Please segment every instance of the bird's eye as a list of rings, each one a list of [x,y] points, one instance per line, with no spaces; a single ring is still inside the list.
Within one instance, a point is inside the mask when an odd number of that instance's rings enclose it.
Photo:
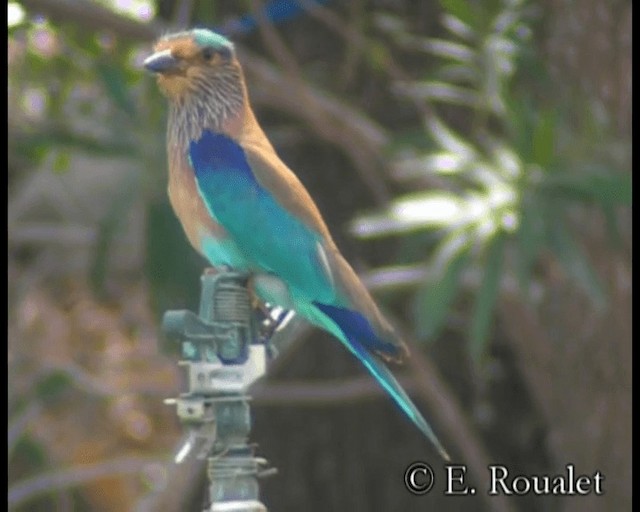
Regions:
[[[202,55],[205,60],[210,61],[213,57],[215,53],[213,49],[211,48],[204,48],[202,51]]]
[[[219,50],[219,52],[223,60],[227,61],[231,59],[231,51],[228,47],[224,46],[222,46]]]

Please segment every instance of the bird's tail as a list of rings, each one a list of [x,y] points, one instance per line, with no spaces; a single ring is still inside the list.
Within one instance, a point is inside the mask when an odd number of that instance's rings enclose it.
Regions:
[[[381,385],[391,396],[396,403],[407,415],[419,429],[434,445],[444,460],[449,461],[450,457],[436,436],[429,424],[418,410],[404,390],[384,363],[374,355],[372,354],[357,341],[350,340],[351,348],[353,352],[360,360]]]
[[[343,336],[338,336],[347,347],[364,365],[379,383],[389,394],[400,408],[413,422],[418,428],[433,444],[446,462],[450,460],[448,453],[441,444],[430,426],[401,386],[386,365],[367,348],[368,346],[377,347],[383,342],[377,338],[364,318],[356,312],[335,307],[316,303],[316,307],[335,322],[340,329]],[[345,311],[349,313],[350,321],[346,321]],[[363,337],[367,339],[361,341]],[[363,321],[367,324],[362,325]]]

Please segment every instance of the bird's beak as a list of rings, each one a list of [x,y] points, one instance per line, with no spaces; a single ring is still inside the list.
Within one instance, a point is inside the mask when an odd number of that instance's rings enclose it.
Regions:
[[[156,73],[165,73],[177,69],[180,61],[172,55],[170,49],[166,49],[162,51],[154,53],[145,60],[143,64],[146,69]]]

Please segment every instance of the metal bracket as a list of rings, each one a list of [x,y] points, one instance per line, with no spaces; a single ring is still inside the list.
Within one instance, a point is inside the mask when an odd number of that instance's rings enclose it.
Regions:
[[[181,351],[180,366],[185,367],[187,391],[172,399],[166,399],[165,403],[175,405],[178,416],[188,429],[188,434],[174,460],[179,463],[189,456],[208,460],[208,474],[210,481],[211,510],[231,510],[242,511],[267,510],[258,500],[257,478],[273,474],[275,470],[265,470],[266,460],[254,456],[255,447],[247,444],[251,426],[248,387],[265,374],[269,350],[269,338],[260,334],[260,324],[251,306],[251,301],[247,287],[247,276],[234,272],[205,272],[201,278],[202,286],[199,315],[186,310],[165,312],[161,326],[167,337],[179,344]],[[271,319],[272,333],[277,327],[278,319]]]

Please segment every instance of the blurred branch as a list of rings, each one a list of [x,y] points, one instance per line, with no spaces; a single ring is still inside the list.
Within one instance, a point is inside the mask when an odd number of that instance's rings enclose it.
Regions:
[[[250,83],[260,83],[260,89],[252,88],[252,97],[255,104],[260,104],[279,109],[305,122],[316,135],[342,149],[351,159],[364,183],[371,192],[379,205],[385,205],[391,197],[384,183],[375,173],[376,169],[381,169],[383,157],[382,152],[390,140],[386,131],[352,107],[306,84],[304,98],[292,93],[291,85],[279,71],[263,59],[241,49],[240,54]]]
[[[344,119],[344,111],[336,112],[329,103],[327,95],[322,98],[320,91],[315,91],[304,81],[302,71],[294,56],[278,33],[273,24],[264,14],[264,6],[261,0],[253,0],[252,5],[252,11],[257,20],[263,41],[273,57],[285,71],[288,92],[286,98],[293,98],[295,103],[289,106],[282,104],[280,94],[282,90],[279,85],[272,93],[278,92],[278,96],[273,95],[271,102],[295,115],[301,103],[306,106],[304,115],[309,125],[318,132],[325,139],[342,148],[346,153],[351,155],[358,168],[360,176],[369,187],[380,204],[384,204],[390,200],[390,194],[380,174],[375,172],[380,167],[379,162],[371,161],[365,161],[362,156],[356,156],[354,152],[360,143],[351,139],[348,133],[336,135],[335,133],[338,123]],[[256,60],[253,65],[247,59],[247,55],[243,55],[241,59],[243,63],[249,66],[249,70],[254,72],[258,64]],[[257,82],[264,86],[266,82],[263,75]],[[267,72],[266,68],[262,67],[263,74]],[[281,82],[283,77],[280,76],[278,81]],[[291,90],[297,93],[292,95]]]
[[[20,0],[23,5],[32,12],[42,14],[60,23],[73,23],[83,30],[101,32],[105,30],[110,31],[121,37],[135,41],[151,41],[158,37],[164,30],[159,25],[152,23],[144,24],[132,19],[114,12],[106,7],[90,1],[78,0]]]
[[[178,27],[184,27],[188,25],[192,17],[194,6],[194,0],[180,0],[175,3],[172,24]]]
[[[159,457],[124,457],[116,459],[92,464],[85,464],[66,469],[55,469],[48,473],[44,473],[32,478],[25,479],[9,486],[8,493],[8,503],[9,509],[40,495],[85,484],[94,480],[109,477],[120,477],[130,474],[134,475],[142,472],[150,466],[160,464]]]
[[[330,9],[317,3],[307,0],[299,0],[311,17],[315,18],[323,23],[329,28],[340,34],[345,40],[355,47],[362,49],[366,44],[366,38],[359,32],[354,29],[345,22]],[[352,6],[356,2],[351,2]]]
[[[281,382],[268,381],[262,384],[258,384],[251,389],[252,402],[259,406],[306,406],[347,405],[360,401],[387,397],[386,393],[369,375],[345,379],[324,380],[316,382],[288,380]],[[415,392],[417,388],[415,379],[407,376],[402,376],[397,379],[408,393]]]
[[[119,388],[111,383],[107,383],[96,377],[79,365],[71,361],[59,364],[53,365],[47,368],[42,369],[51,372],[63,372],[71,381],[76,388],[84,392],[98,396],[109,398],[118,395]]]
[[[365,26],[365,6],[362,0],[350,1],[350,21],[344,24],[346,27],[349,35],[353,34],[353,37],[347,40],[340,72],[340,83],[343,90],[355,79],[360,62],[364,53],[364,46],[358,42],[364,39],[363,31]],[[327,9],[328,15],[335,16],[333,12]],[[343,21],[338,18],[341,23]]]
[[[8,425],[8,457],[9,459],[16,444],[21,438],[31,422],[42,413],[43,409],[42,405],[38,400],[34,400],[27,405],[21,412],[12,416]]]
[[[419,264],[417,265],[410,265],[386,267],[370,271],[360,276],[369,290],[378,291],[408,287],[414,288],[424,283],[435,281],[436,272],[432,266]],[[500,280],[500,291],[506,296],[516,299],[521,299],[522,289],[516,278],[506,273]],[[463,271],[461,278],[461,285],[471,290],[477,289],[482,281],[482,272],[474,267]],[[530,282],[526,296],[533,302],[538,302],[543,299],[544,289],[540,283]]]
[[[530,386],[531,396],[536,406],[537,410],[541,412],[547,424],[553,425],[553,405],[554,389],[553,382],[548,376],[552,374],[552,363],[556,355],[556,348],[543,328],[543,323],[534,309],[528,307],[518,296],[501,297],[499,311],[501,321],[505,324],[507,331],[519,334],[510,338],[517,350],[517,364],[527,382],[536,384]],[[526,354],[526,359],[522,358],[520,354]]]
[[[196,501],[196,497],[202,492],[202,488],[206,485],[204,477],[206,469],[206,460],[202,461],[195,458],[188,458],[180,464],[168,464],[163,468],[166,472],[165,483],[161,488],[150,492],[147,496],[140,500],[135,509],[136,512],[182,512],[190,509]]]
[[[358,52],[364,52],[368,42],[367,38],[363,33],[356,30],[338,16],[331,10],[326,7],[307,0],[298,0],[304,7],[310,15],[341,36],[349,44],[347,51],[352,53],[352,59],[356,57]],[[412,80],[412,76],[396,61],[392,59],[387,59],[384,69],[394,82],[408,81]],[[432,114],[432,110],[430,105],[413,97],[408,97],[418,112],[423,116],[428,116]],[[357,8],[356,2],[350,2],[353,9]]]
[[[289,79],[294,82],[292,86],[302,89],[304,83],[302,77],[302,71],[294,55],[289,49],[275,28],[273,23],[265,13],[263,0],[253,0],[251,3],[251,10],[257,21],[261,37],[268,51],[287,74]]]
[[[9,230],[8,237],[9,244],[45,244],[80,245],[90,244],[95,242],[96,236],[94,230],[85,226],[79,225],[71,226],[62,224],[52,223],[30,223],[25,222],[12,225]]]

